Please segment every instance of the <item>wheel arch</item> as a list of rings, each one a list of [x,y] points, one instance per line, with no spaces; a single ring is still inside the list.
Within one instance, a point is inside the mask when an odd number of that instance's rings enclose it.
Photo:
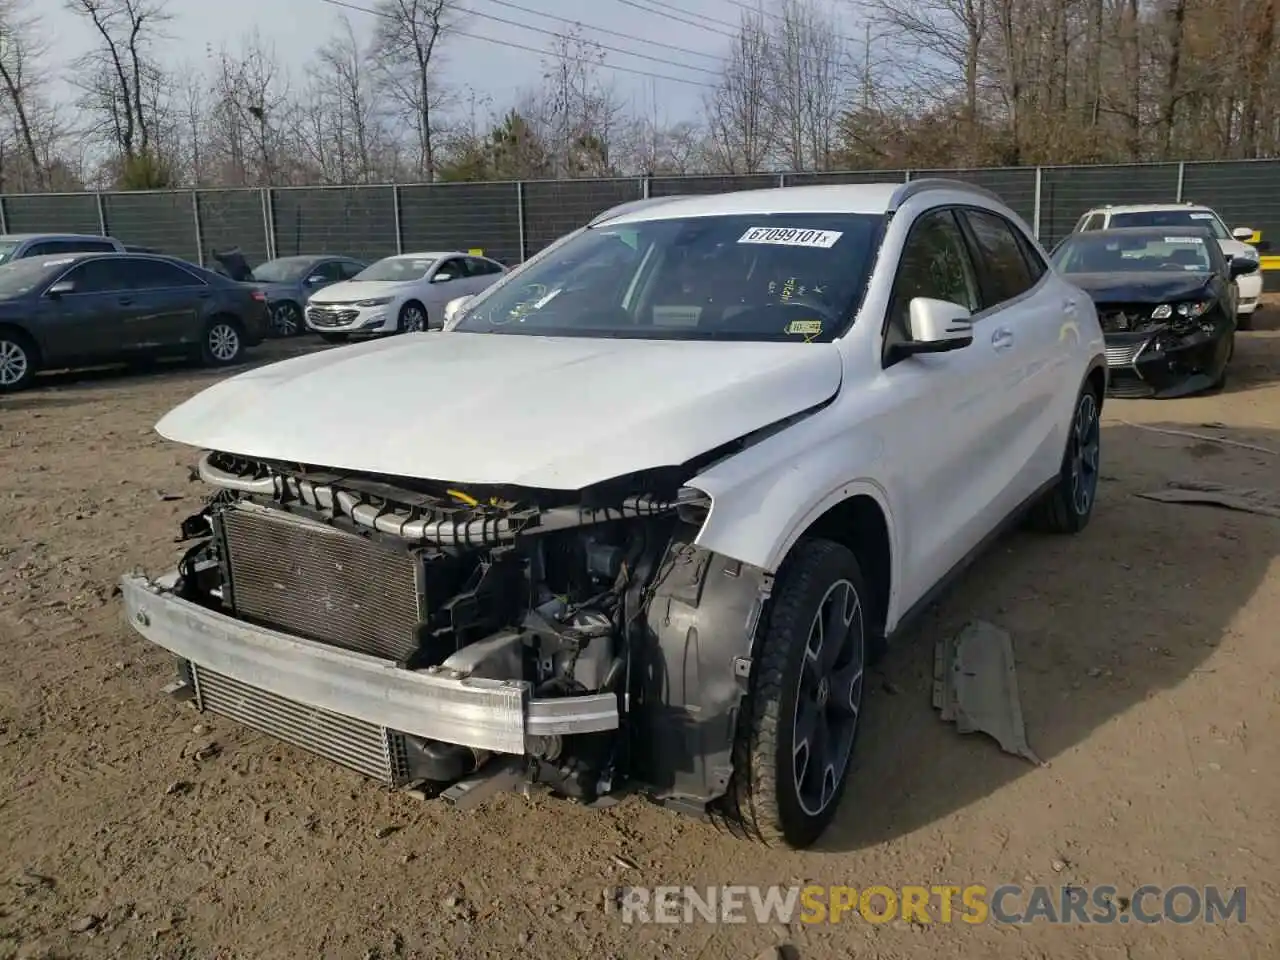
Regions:
[[[836,502],[827,508],[794,537],[788,549],[788,555],[800,541],[807,539],[821,539],[839,543],[855,555],[872,603],[870,623],[874,635],[883,637],[892,593],[896,582],[893,571],[894,551],[889,515],[881,501],[863,489]]]
[[[34,360],[41,362],[44,356],[44,350],[39,337],[31,330],[22,324],[4,320],[0,325],[0,331],[10,331],[17,335],[30,344],[35,354]]]

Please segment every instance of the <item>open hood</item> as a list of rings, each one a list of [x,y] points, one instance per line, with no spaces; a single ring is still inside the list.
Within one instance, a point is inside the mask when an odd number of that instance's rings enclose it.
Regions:
[[[155,428],[169,440],[201,448],[345,470],[471,484],[506,484],[570,491],[644,469],[676,465],[830,399],[840,387],[843,360],[835,344],[700,342],[456,333],[412,334],[306,355],[255,369],[210,387],[167,414]]]

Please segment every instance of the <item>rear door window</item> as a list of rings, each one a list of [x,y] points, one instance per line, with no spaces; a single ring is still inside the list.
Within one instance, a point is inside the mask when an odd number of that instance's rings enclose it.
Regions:
[[[154,260],[122,258],[104,262],[117,264],[130,289],[167,289],[202,286],[203,282],[187,271],[170,263]]]

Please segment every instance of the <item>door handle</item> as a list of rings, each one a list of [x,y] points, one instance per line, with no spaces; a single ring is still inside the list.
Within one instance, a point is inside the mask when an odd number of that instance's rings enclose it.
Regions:
[[[121,297],[117,299],[118,305],[125,306],[131,305],[135,302],[133,297]]]
[[[1073,297],[1064,298],[1063,305],[1067,311],[1074,311],[1077,306],[1078,301]]]
[[[999,327],[992,332],[991,341],[993,348],[999,351],[1007,349],[1013,345],[1014,339],[1013,331],[1006,327]]]

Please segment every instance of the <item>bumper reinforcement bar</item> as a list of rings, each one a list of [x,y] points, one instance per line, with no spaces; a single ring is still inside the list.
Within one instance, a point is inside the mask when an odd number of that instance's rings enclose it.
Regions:
[[[386,661],[250,624],[185,600],[172,593],[175,576],[155,580],[133,574],[120,580],[128,623],[146,639],[185,660],[269,693],[402,733],[499,753],[525,754],[527,737],[580,734],[618,729],[617,697],[609,693],[548,699],[533,699],[528,681],[488,679],[402,669]]]

